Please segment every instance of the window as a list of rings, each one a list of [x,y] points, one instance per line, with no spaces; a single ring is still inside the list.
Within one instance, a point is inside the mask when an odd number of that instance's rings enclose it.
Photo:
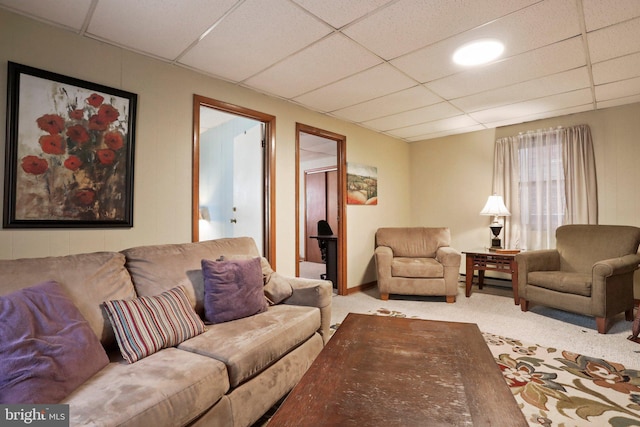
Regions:
[[[563,224],[576,223],[597,223],[597,205],[595,183],[595,166],[591,136],[588,126],[582,125],[571,128],[559,128],[526,132],[512,137],[503,138],[496,141],[494,171],[494,192],[503,195],[506,204],[512,214],[505,224],[505,241],[508,247],[526,249],[545,249],[555,247],[555,230]]]
[[[562,224],[565,215],[564,178],[562,164],[562,154],[560,136],[554,131],[545,134],[533,133],[528,133],[522,136],[518,151],[520,168],[519,191],[523,236],[522,240],[530,247],[548,248],[553,246],[553,240],[555,229]]]

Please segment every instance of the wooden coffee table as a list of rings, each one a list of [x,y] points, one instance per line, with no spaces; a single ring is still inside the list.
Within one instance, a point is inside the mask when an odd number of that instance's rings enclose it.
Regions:
[[[445,322],[355,314],[351,312],[269,422],[269,427],[284,426],[500,426],[516,427],[528,425],[501,373],[476,324]]]

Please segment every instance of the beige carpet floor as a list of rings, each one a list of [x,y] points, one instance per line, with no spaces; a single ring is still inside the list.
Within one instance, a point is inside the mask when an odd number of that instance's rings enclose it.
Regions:
[[[556,348],[624,364],[628,368],[640,369],[640,345],[625,339],[630,335],[632,322],[625,321],[622,313],[615,318],[615,322],[607,334],[597,334],[594,318],[533,305],[529,312],[524,313],[514,303],[510,287],[486,286],[481,290],[474,286],[472,294],[468,299],[464,294],[464,284],[460,283],[457,302],[453,304],[447,304],[442,297],[391,296],[389,301],[381,301],[376,287],[346,296],[334,295],[332,307],[332,324],[340,323],[349,312],[368,314],[373,314],[379,310],[398,311],[409,317],[437,320],[476,323],[483,332],[521,340],[541,346]]]

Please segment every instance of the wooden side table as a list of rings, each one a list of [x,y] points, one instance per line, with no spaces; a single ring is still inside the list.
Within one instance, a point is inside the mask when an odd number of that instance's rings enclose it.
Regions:
[[[518,286],[518,268],[515,259],[515,254],[499,253],[484,249],[475,251],[462,251],[466,256],[466,297],[470,297],[474,271],[478,269],[478,283],[479,289],[483,289],[484,275],[485,271],[496,271],[511,274],[514,300],[515,305],[519,305]]]

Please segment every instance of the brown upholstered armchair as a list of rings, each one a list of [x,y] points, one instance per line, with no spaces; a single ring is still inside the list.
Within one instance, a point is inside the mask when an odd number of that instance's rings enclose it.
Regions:
[[[449,228],[442,227],[438,228],[414,227],[412,228],[381,228],[376,231],[375,252],[375,258],[378,282],[378,286],[382,300],[387,300],[391,294],[438,296],[446,296],[447,303],[452,303],[456,301],[461,254],[450,246],[451,237]]]
[[[633,275],[640,263],[638,249],[640,242],[640,228],[629,226],[599,225],[565,225],[556,229],[556,249],[523,252],[515,256],[518,266],[518,281],[521,310],[526,312],[532,303],[595,317],[598,332],[603,334],[607,332],[611,323],[611,318],[621,312],[625,312],[625,320],[633,320],[634,297],[633,292]]]

